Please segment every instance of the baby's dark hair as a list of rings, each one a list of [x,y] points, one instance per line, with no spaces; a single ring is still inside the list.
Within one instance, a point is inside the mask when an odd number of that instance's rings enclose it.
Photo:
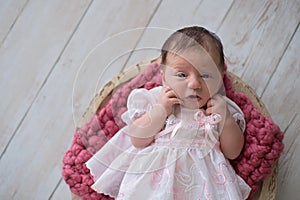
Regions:
[[[223,46],[220,39],[219,38],[215,33],[211,32],[206,29],[202,27],[196,26],[191,26],[193,27],[188,27],[178,30],[175,32],[167,39],[162,47],[161,52],[161,62],[162,64],[166,64],[166,60],[168,52],[172,52],[175,53],[186,50],[192,47],[195,47],[201,45],[206,51],[210,53],[210,47],[215,48],[216,52],[218,52],[220,58],[219,63],[215,63],[220,69],[224,69],[224,57]]]

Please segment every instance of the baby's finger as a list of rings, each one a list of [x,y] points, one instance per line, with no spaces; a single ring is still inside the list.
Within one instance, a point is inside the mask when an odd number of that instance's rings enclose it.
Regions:
[[[173,105],[178,104],[182,104],[183,103],[181,99],[177,98],[170,98],[169,101],[170,104]]]
[[[213,108],[212,107],[208,107],[205,112],[206,112],[206,115],[211,115],[213,112]]]
[[[173,97],[177,98],[177,96],[175,92],[173,91],[175,90],[171,90],[171,89],[166,92],[167,97],[172,98]]]
[[[171,90],[171,88],[167,86],[164,86],[163,89],[164,92],[166,93]]]
[[[213,99],[209,99],[207,103],[207,107],[212,107],[213,105]]]

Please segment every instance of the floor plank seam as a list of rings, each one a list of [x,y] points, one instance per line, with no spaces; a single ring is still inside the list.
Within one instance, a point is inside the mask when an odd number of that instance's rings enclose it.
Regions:
[[[140,42],[143,37],[146,30],[146,27],[148,27],[156,13],[162,2],[162,0],[160,0],[156,7],[155,8],[147,23],[146,24],[142,33],[136,42],[133,48],[133,50],[132,50],[124,63],[125,64],[121,67],[121,71],[122,71],[127,67],[125,66],[129,63],[128,62],[132,56],[133,53],[136,48]]]
[[[31,103],[26,111],[24,115],[21,119],[13,133],[9,140],[4,149],[1,153],[0,160],[1,160],[11,143],[16,134],[23,123],[23,122],[27,116],[31,109],[33,105],[43,88],[47,82],[52,73],[60,59],[63,54],[65,50],[69,44],[74,35],[81,23],[86,14],[94,0],[91,0],[91,1],[84,12],[80,19],[69,38],[59,54],[56,60],[48,73],[45,78],[43,82],[38,90],[35,95]]]
[[[16,23],[26,7],[29,1],[29,0],[26,1],[26,2],[18,14],[9,28],[8,32],[7,32],[0,43],[0,48],[1,48],[9,34],[10,34],[11,31],[14,27]]]
[[[61,185],[62,179],[61,177],[58,182],[54,188],[48,199],[49,200],[51,200],[53,197],[56,191],[59,187],[60,183]]]
[[[222,26],[229,13],[230,13],[234,4],[234,2],[233,0],[230,6],[227,10],[223,18],[219,24],[216,30],[215,31],[217,34],[218,32]]]
[[[23,116],[16,128],[13,133],[9,140],[5,146],[2,152],[1,151],[0,162],[2,158],[10,145],[13,139],[18,131],[27,115],[33,104],[34,100],[33,100]],[[35,96],[34,99],[36,98]]]
[[[282,54],[278,60],[278,61],[275,66],[274,70],[272,71],[264,88],[263,89],[263,90],[259,96],[261,98],[263,97],[264,93],[266,90],[272,79],[272,78],[276,72],[279,67],[280,63],[282,62],[282,58],[285,56],[286,52],[288,49],[295,36],[296,32],[298,31],[299,25],[300,23],[298,23],[293,33],[290,38],[290,39],[285,47],[285,48]]]
[[[297,117],[298,113],[294,113],[293,117],[291,119],[286,127],[283,131],[283,133],[286,133],[291,125],[291,123],[292,125]]]

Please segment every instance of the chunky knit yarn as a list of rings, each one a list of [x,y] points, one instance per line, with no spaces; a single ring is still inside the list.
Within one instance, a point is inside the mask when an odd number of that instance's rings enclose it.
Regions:
[[[63,165],[62,174],[64,179],[73,193],[87,200],[106,199],[113,199],[102,194],[98,194],[89,187],[94,183],[93,178],[84,163],[95,153],[121,128],[125,125],[119,116],[126,111],[126,104],[128,95],[133,89],[142,87],[149,89],[161,85],[161,77],[159,71],[159,64],[153,63],[147,67],[147,69],[117,89],[105,107],[100,110],[92,119],[81,128],[76,131],[70,148],[65,154],[63,158]],[[260,183],[264,178],[272,173],[272,166],[279,157],[283,149],[283,134],[275,123],[270,118],[263,115],[256,109],[250,100],[245,94],[234,91],[230,78],[226,74],[224,78],[224,83],[226,91],[226,95],[240,106],[245,116],[246,123],[245,140],[244,148],[239,157],[231,162],[237,174],[243,178],[249,185],[252,189],[252,195],[260,187]]]

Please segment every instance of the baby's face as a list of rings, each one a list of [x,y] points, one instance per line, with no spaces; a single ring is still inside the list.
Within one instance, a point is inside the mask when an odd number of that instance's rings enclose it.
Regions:
[[[223,83],[222,78],[222,74],[209,54],[203,51],[199,52],[190,50],[180,55],[168,53],[166,61],[166,65],[163,71],[163,85],[169,87],[175,91],[177,98],[181,99],[183,103],[182,106],[192,109],[196,109],[201,108],[206,105],[208,100],[218,92],[221,87]]]

